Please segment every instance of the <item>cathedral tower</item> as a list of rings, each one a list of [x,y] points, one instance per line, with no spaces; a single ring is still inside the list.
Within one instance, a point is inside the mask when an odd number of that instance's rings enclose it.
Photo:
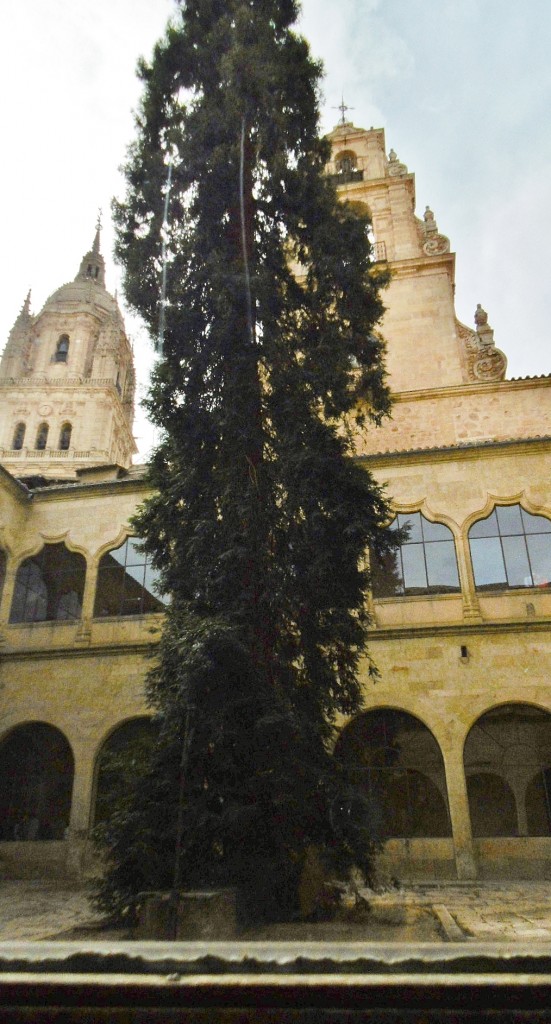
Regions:
[[[92,247],[84,256],[74,281],[63,285],[50,296],[38,316],[31,315],[29,293],[12,328],[0,362],[0,463],[17,477],[40,476],[69,479],[75,477],[77,470],[107,464],[128,468],[136,448],[132,435],[135,380],[132,353],[117,300],[105,289],[105,262],[100,250],[100,227],[99,222]]]
[[[328,171],[337,186],[340,198],[367,212],[372,222],[375,258],[390,269],[391,281],[383,300],[387,308],[381,328],[387,347],[386,362],[391,390],[396,393],[499,381],[505,377],[506,358],[493,342],[493,332],[481,307],[476,312],[474,330],[460,323],[456,317],[454,304],[455,254],[451,252],[449,239],[439,231],[433,211],[427,206],[421,219],[415,213],[415,177],[392,149],[387,157],[384,129],[362,129],[345,120],[343,105],[343,118],[328,136],[332,150]]]

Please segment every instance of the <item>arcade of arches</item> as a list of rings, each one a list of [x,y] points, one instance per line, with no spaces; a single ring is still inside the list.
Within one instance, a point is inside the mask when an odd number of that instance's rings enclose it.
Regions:
[[[453,841],[445,764],[439,744],[430,729],[415,716],[400,709],[386,707],[369,710],[348,723],[340,733],[334,753],[343,766],[352,786],[360,790],[370,832],[383,841]],[[464,769],[473,839],[495,837],[551,837],[551,713],[528,704],[514,703],[494,707],[481,715],[469,730],[464,747]],[[10,731],[0,744],[0,839],[5,843],[62,840],[70,826],[75,759],[67,737],[55,726],[39,721],[21,724]],[[94,782],[88,814],[90,826],[107,820],[111,809],[125,796],[124,773],[137,767],[154,742],[155,727],[149,718],[142,716],[118,724],[95,750]]]

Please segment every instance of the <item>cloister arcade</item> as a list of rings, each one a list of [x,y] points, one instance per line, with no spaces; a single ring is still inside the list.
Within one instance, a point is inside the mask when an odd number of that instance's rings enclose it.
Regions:
[[[445,762],[433,731],[415,715],[395,707],[373,707],[349,722],[341,731],[333,752],[346,769],[352,786],[358,787],[370,818],[367,828],[381,840],[455,840],[450,814]],[[509,840],[551,836],[551,711],[525,703],[506,703],[485,710],[468,729],[463,748],[463,765],[473,839],[508,836]],[[71,829],[73,788],[83,767],[74,756],[70,739],[52,723],[36,721],[18,724],[0,739],[0,842],[46,843],[64,838]],[[116,724],[97,744],[88,812],[89,828],[108,818],[110,801],[121,796],[121,764],[138,764],[153,743],[155,731],[152,721],[143,715]]]

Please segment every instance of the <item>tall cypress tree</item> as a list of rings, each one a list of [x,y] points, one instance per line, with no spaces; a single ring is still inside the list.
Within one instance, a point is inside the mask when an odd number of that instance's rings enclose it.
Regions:
[[[379,292],[383,279],[374,272],[366,219],[341,202],[324,170],[330,151],[318,133],[319,66],[292,27],[299,7],[295,0],[182,0],[178,20],[156,46],[152,62],[139,65],[144,94],[126,169],[127,191],[124,202],[115,204],[118,258],[125,268],[125,297],[157,337],[162,323],[162,346],[147,405],[162,437],[148,468],[153,492],[134,522],[171,598],[147,691],[160,728],[160,741],[136,791],[106,828],[110,867],[101,891],[104,906],[120,906],[140,889],[167,886],[177,884],[234,883],[249,897],[249,917],[287,916],[295,911],[297,882],[307,849],[312,846],[341,870],[355,864],[368,871],[373,847],[368,816],[350,815],[350,792],[344,771],[329,755],[336,718],[362,709],[359,660],[366,657],[366,547],[384,548],[387,504],[374,480],[354,460],[352,429],[365,415],[378,422],[388,411],[381,342],[375,330],[383,311]],[[158,302],[165,254],[166,304]]]

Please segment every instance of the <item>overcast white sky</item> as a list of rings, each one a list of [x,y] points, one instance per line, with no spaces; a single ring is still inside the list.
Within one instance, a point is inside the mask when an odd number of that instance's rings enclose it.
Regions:
[[[393,0],[304,0],[301,29],[326,65],[324,131],[336,124],[341,93],[353,110],[348,114],[358,127],[385,127],[387,143],[416,175],[418,214],[429,204],[457,256],[457,313],[470,326],[477,301],[487,309],[497,345],[509,356],[508,376],[550,373],[551,291],[547,251],[551,234],[551,60],[551,4],[544,0]],[[98,206],[104,209],[103,251],[107,259],[107,286],[113,292],[120,284],[120,271],[111,261],[112,233],[109,215],[110,197],[122,191],[118,169],[133,133],[132,114],[140,94],[134,71],[139,54],[149,55],[175,5],[168,0],[4,0],[0,48],[0,127],[3,155],[0,167],[0,186],[3,199],[1,262],[0,349],[30,286],[35,313],[54,289],[75,276],[81,257],[91,244]],[[152,360],[150,344],[138,324],[125,317],[134,341],[139,381],[143,390]],[[142,455],[150,434],[141,416],[135,426]]]

